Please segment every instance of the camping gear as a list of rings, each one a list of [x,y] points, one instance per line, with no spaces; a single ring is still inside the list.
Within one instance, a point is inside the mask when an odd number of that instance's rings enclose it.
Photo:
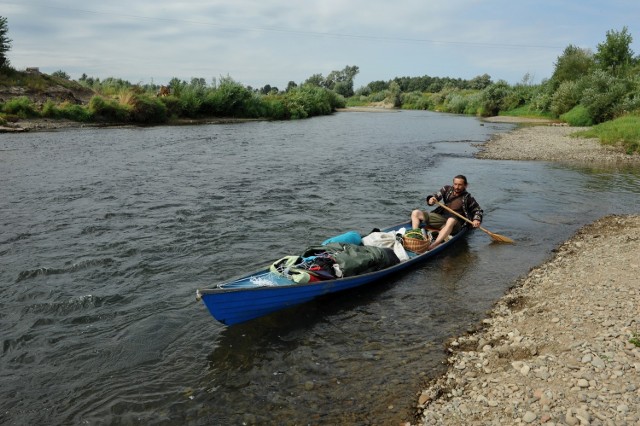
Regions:
[[[197,298],[201,299],[215,319],[226,325],[232,325],[245,322],[290,307],[310,301],[318,297],[364,285],[368,285],[383,278],[426,261],[451,246],[465,234],[469,227],[463,226],[461,230],[449,240],[430,251],[420,254],[408,252],[408,259],[395,264],[377,269],[376,265],[369,264],[355,275],[331,279],[322,279],[305,283],[297,283],[283,274],[271,272],[271,264],[261,270],[232,281],[219,284],[211,288],[197,290]],[[299,264],[296,256],[281,259],[285,265],[297,272],[303,263],[314,264],[313,256]],[[383,232],[398,232],[403,228],[410,228],[412,224],[405,222],[383,230]],[[342,266],[333,259],[334,276],[340,276]],[[393,249],[385,249],[386,262],[393,257]],[[377,247],[353,246],[344,251],[361,251],[352,247],[372,249]],[[323,255],[318,256],[323,259],[332,257],[330,252],[327,257]],[[316,254],[319,247],[315,247]],[[356,263],[363,261],[357,259]],[[338,246],[350,246],[344,244]]]

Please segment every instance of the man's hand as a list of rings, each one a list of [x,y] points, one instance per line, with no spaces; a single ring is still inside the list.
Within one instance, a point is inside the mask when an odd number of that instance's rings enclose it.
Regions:
[[[427,204],[430,206],[434,205],[437,200],[436,201],[435,197],[429,197],[427,200]]]
[[[480,227],[481,223],[479,220],[474,220],[473,223],[473,227],[476,228]]]

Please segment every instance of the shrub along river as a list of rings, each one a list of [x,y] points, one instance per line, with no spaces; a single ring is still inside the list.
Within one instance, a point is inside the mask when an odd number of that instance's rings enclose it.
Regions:
[[[422,383],[444,371],[444,340],[474,328],[516,279],[549,257],[553,249],[582,226],[608,213],[637,213],[640,170],[563,166],[549,163],[478,160],[472,154],[493,134],[513,129],[512,125],[483,123],[472,117],[405,111],[392,113],[352,112],[300,121],[143,128],[79,129],[52,132],[0,135],[0,337],[3,345],[0,361],[0,423],[41,424],[79,423],[202,424],[390,424],[411,419]],[[427,264],[362,289],[347,292],[234,327],[219,325],[195,297],[196,289],[214,285],[351,229],[364,233],[406,220],[411,210],[424,205],[424,196],[448,183],[460,172],[469,178],[469,190],[485,209],[485,228],[517,240],[515,245],[498,244],[480,230],[466,236],[459,244]]]

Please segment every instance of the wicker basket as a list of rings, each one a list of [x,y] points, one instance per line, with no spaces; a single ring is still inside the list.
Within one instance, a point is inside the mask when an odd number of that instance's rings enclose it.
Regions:
[[[404,236],[402,240],[403,247],[407,250],[420,254],[421,254],[427,251],[429,246],[431,242],[430,239],[421,239]]]

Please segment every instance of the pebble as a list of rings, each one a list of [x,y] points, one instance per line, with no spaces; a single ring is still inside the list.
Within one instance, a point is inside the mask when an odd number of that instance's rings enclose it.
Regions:
[[[640,281],[619,265],[632,265],[640,255],[640,215],[605,217],[581,229],[568,241],[559,246],[554,257],[521,279],[495,306],[480,331],[455,339],[458,345],[450,348],[449,371],[422,393],[419,400],[421,425],[466,425],[477,426],[489,424],[602,425],[623,425],[640,424],[640,348],[629,342],[640,329]],[[442,395],[428,398],[422,395]]]

